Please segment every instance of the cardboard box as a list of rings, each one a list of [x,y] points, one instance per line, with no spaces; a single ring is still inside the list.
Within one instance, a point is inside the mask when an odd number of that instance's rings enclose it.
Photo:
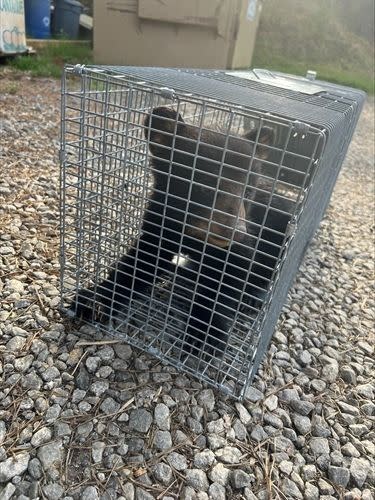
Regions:
[[[261,8],[262,0],[94,0],[94,59],[96,64],[109,64],[174,67],[229,68],[248,68],[251,63]]]
[[[25,31],[24,2],[23,0],[0,0],[0,54],[10,54],[21,53],[27,51]]]

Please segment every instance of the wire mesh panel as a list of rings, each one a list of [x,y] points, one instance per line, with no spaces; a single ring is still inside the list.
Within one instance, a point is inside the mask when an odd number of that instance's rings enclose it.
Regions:
[[[243,398],[266,349],[286,295],[304,252],[323,214],[356,123],[363,97],[360,93],[339,91],[337,96],[321,87],[305,92],[259,82],[258,73],[245,78],[223,72],[141,68],[87,67],[66,67],[62,92],[61,200],[61,284],[63,309],[78,320],[94,323],[101,330],[122,339],[239,398]]]

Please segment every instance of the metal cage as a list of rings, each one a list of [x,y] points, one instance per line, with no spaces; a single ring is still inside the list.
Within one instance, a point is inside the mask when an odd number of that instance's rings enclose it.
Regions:
[[[365,99],[361,91],[260,70],[237,72],[155,68],[84,66],[66,67],[62,88],[61,194],[61,279],[62,309],[70,316],[95,324],[99,330],[115,336],[240,399],[244,397],[268,345],[283,304],[306,248],[323,215]]]

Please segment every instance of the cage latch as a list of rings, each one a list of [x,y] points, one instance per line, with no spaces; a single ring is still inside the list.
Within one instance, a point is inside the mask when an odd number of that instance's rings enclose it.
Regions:
[[[309,131],[310,127],[309,125],[303,122],[296,120],[293,125],[294,132],[293,137],[301,136],[302,139],[306,139],[305,138]]]

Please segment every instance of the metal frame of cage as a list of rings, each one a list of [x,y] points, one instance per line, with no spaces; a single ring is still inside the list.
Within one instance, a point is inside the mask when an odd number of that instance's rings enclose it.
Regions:
[[[263,356],[288,288],[293,277],[278,285],[287,259],[297,258],[292,266],[294,275],[305,249],[328,202],[330,190],[321,204],[323,209],[310,222],[301,248],[297,253],[289,250],[299,229],[301,216],[309,199],[314,199],[314,180],[320,167],[319,162],[325,152],[327,131],[325,127],[211,97],[180,89],[173,91],[149,80],[143,80],[130,72],[120,72],[109,67],[66,67],[62,89],[61,167],[61,277],[62,307],[64,312],[80,288],[91,287],[94,291],[92,308],[101,295],[95,295],[99,283],[106,278],[108,271],[139,239],[142,221],[152,187],[150,171],[150,130],[145,137],[143,121],[153,108],[162,105],[171,107],[181,113],[185,121],[199,129],[198,142],[205,128],[225,135],[224,144],[244,132],[244,127],[250,122],[255,129],[265,125],[277,131],[276,144],[268,146],[269,156],[263,163],[269,169],[267,174],[252,170],[260,133],[254,139],[253,157],[249,158],[250,174],[263,181],[260,187],[255,183],[249,187],[254,199],[246,202],[264,208],[263,223],[253,223],[253,249],[239,303],[235,311],[228,339],[221,355],[207,355],[206,339],[198,352],[186,352],[186,330],[198,285],[196,281],[180,278],[177,266],[172,273],[162,273],[142,300],[130,291],[129,306],[113,302],[108,323],[94,322],[97,329],[121,339],[239,399],[243,398]],[[269,269],[268,285],[260,302],[257,294],[255,307],[251,292],[246,291],[246,282],[251,282],[251,274],[262,237],[267,214],[283,210],[273,205],[276,198],[288,201],[288,224],[274,265]],[[268,196],[267,204],[255,200],[258,188]],[[336,168],[329,176],[332,187],[338,172]],[[193,167],[198,163],[199,143],[193,158]],[[223,150],[218,172],[223,170],[225,154]],[[218,184],[220,177],[216,173],[217,182],[215,200],[219,193]],[[173,145],[176,139],[176,127],[171,135]],[[181,253],[176,253],[177,262],[185,258]],[[246,191],[244,186],[241,202],[245,200]],[[198,264],[198,274],[202,268],[202,259]],[[182,226],[187,224],[187,213]],[[348,126],[354,127],[352,119]],[[154,250],[160,253],[160,246]]]

